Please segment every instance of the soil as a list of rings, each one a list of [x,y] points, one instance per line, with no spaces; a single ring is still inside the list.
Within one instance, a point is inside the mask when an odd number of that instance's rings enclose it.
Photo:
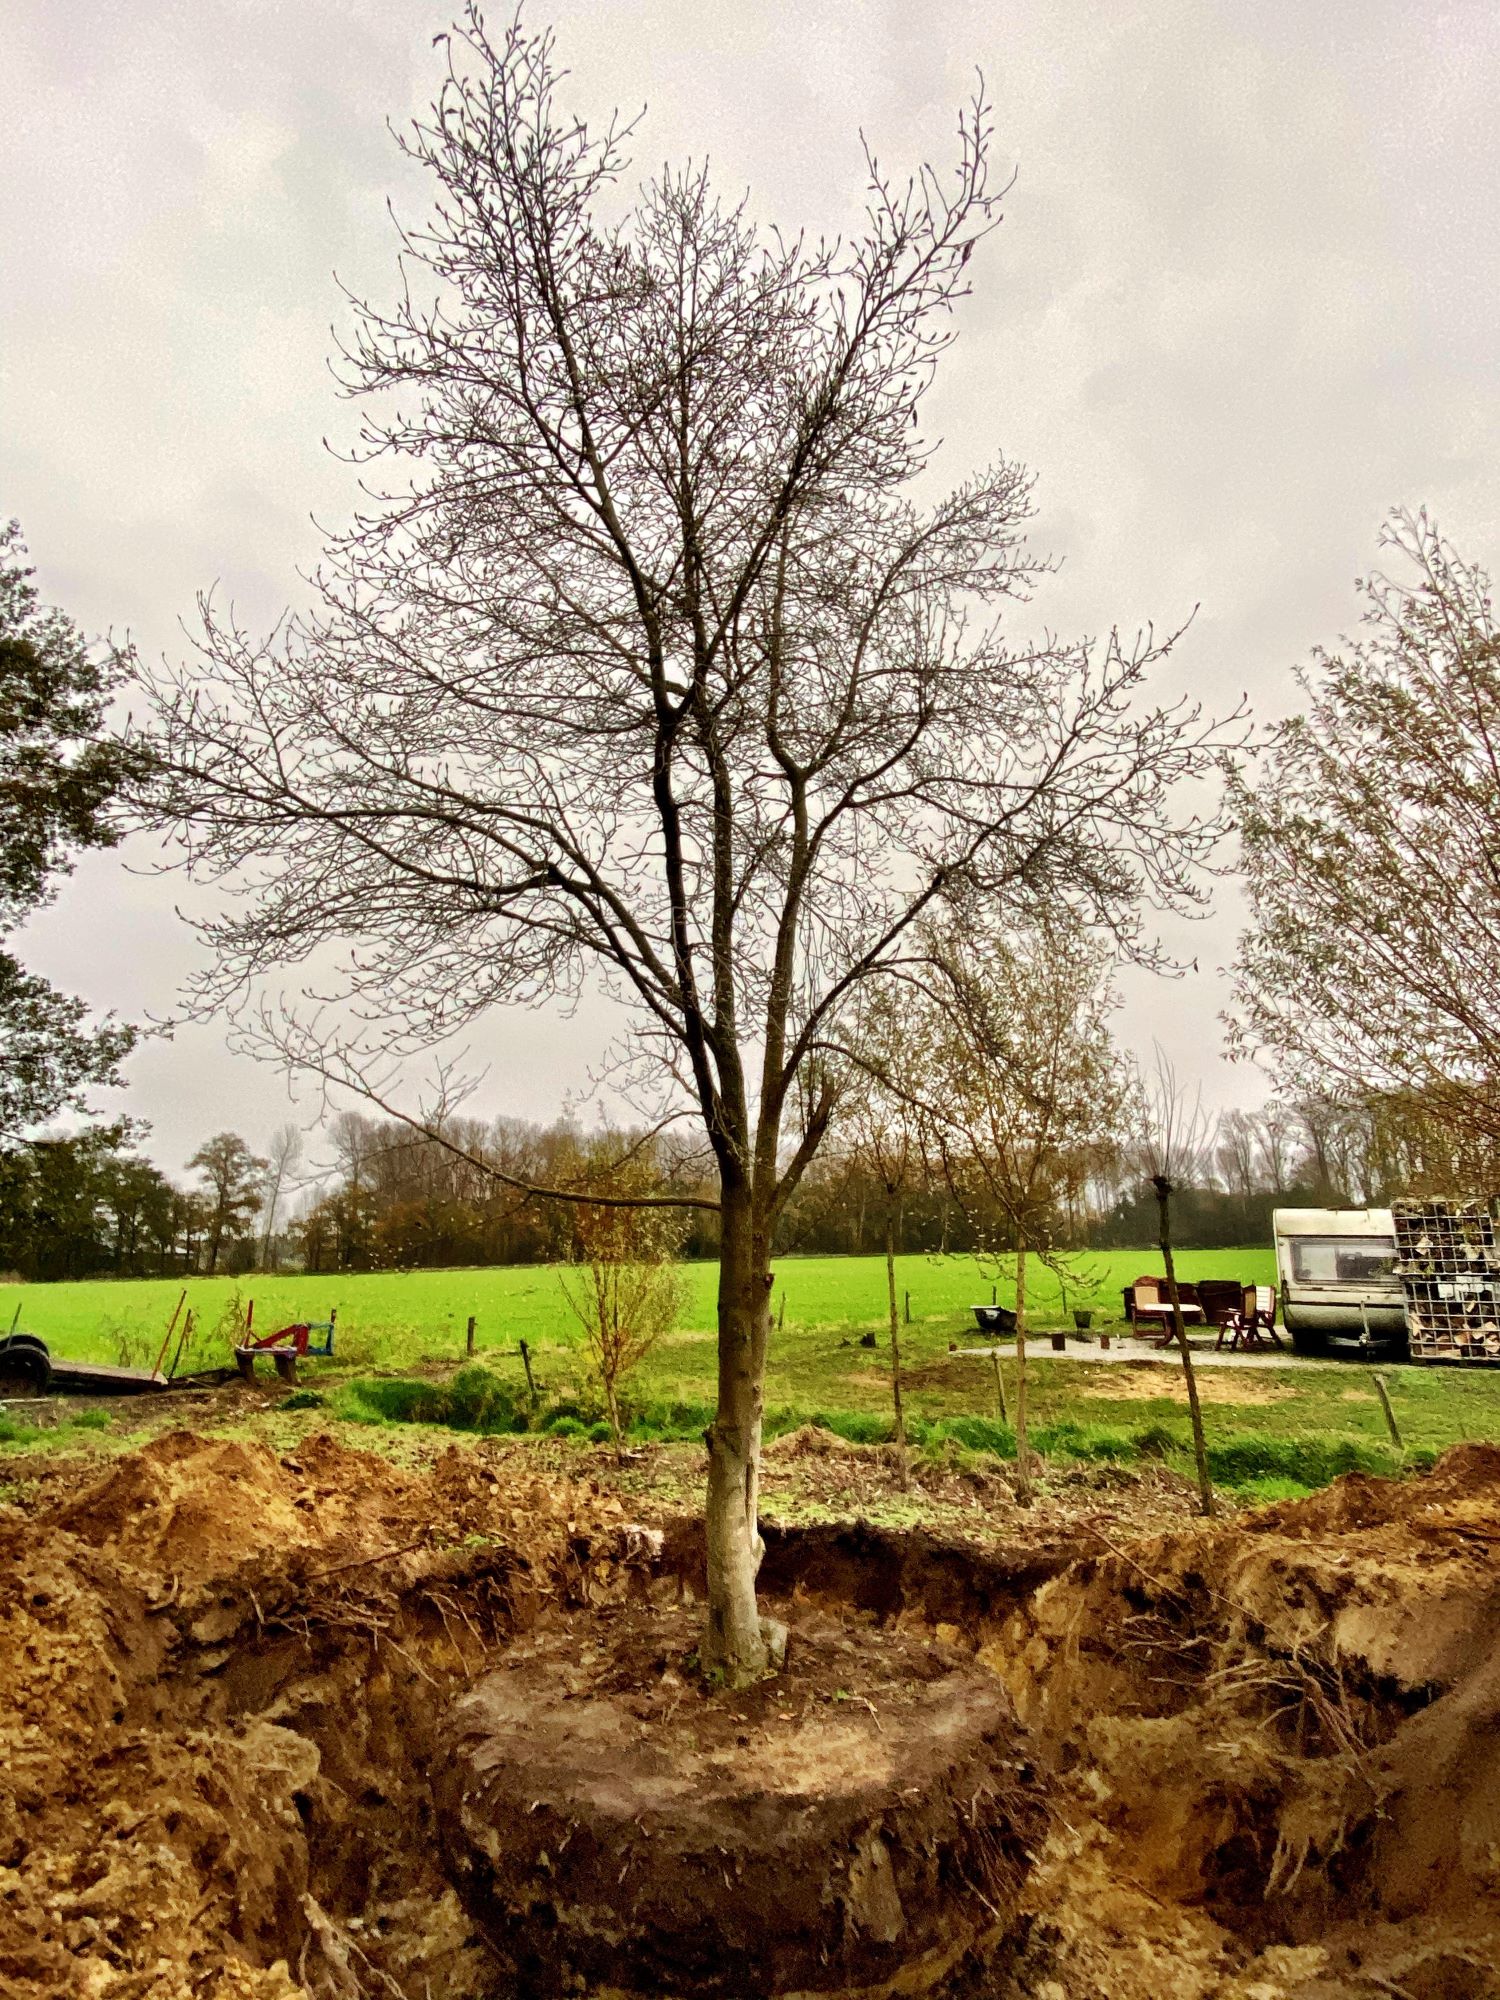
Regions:
[[[1348,1477],[1314,1498],[1201,1524],[1174,1482],[1081,1471],[1024,1511],[994,1482],[956,1536],[843,1521],[767,1527],[762,1586],[793,1632],[786,1673],[742,1696],[701,1684],[689,1666],[703,1547],[693,1520],[613,1487],[601,1461],[575,1455],[576,1478],[524,1446],[478,1443],[407,1471],[321,1435],[279,1458],[262,1444],[173,1433],[111,1464],[33,1454],[1,1515],[0,1994],[112,2000],[499,2000],[570,1959],[586,1984],[604,1964],[589,1948],[524,1956],[549,1922],[579,1935],[605,1905],[634,1942],[619,1964],[640,1991],[728,1993],[892,1987],[992,2000],[1478,2000],[1500,1989],[1500,1450],[1465,1445],[1410,1481]],[[787,1441],[767,1480],[807,1474],[870,1496],[901,1491],[887,1457]],[[529,1752],[588,1819],[569,1847],[520,1796]],[[712,1797],[740,1799],[712,1844],[738,1856],[728,1885],[703,1881]],[[703,1956],[704,1924],[740,1936],[747,1984]],[[583,1864],[615,1838],[633,1858],[623,1883]],[[590,1714],[612,1743],[608,1758],[579,1756]],[[639,1812],[610,1817],[609,1773]],[[535,1925],[515,1919],[523,1877]],[[786,1798],[808,1808],[804,1846]]]
[[[1114,1401],[1131,1400],[1172,1400],[1186,1407],[1187,1391],[1180,1367],[1174,1370],[1149,1362],[1132,1367],[1111,1370],[1109,1380],[1092,1386],[1085,1384],[1077,1393],[1086,1398]],[[1267,1382],[1242,1369],[1227,1369],[1216,1373],[1197,1371],[1196,1380],[1200,1401],[1206,1404],[1266,1405],[1293,1398],[1299,1393],[1296,1386],[1280,1382]]]
[[[530,1637],[458,1704],[432,1783],[459,1890],[524,1993],[563,1993],[591,1980],[639,1995],[837,1994],[928,1991],[970,1951],[1003,1935],[1047,1816],[1043,1792],[996,1679],[946,1649],[890,1632],[852,1631],[838,1618],[800,1618],[782,1672],[742,1692],[705,1689],[693,1665],[701,1617],[689,1606],[632,1606]]]

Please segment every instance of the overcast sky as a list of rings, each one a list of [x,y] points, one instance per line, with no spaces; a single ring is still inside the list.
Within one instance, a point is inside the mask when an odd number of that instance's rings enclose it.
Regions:
[[[579,109],[648,106],[637,162],[708,153],[723,188],[752,190],[757,214],[837,230],[860,194],[859,128],[891,166],[950,156],[955,108],[981,68],[995,101],[999,153],[1019,170],[1002,229],[973,263],[975,287],[940,393],[952,476],[1002,450],[1038,474],[1036,543],[1064,559],[1042,606],[1062,631],[1195,620],[1169,684],[1226,704],[1247,688],[1262,716],[1285,712],[1293,663],[1348,628],[1384,512],[1425,502],[1460,546],[1491,563],[1499,552],[1494,447],[1500,400],[1499,10],[1492,0],[1156,0],[773,4],[771,0],[557,0],[551,10]],[[146,654],[180,653],[196,593],[215,584],[255,621],[303,600],[299,576],[351,502],[351,474],[323,448],[352,426],[326,368],[344,282],[380,295],[395,272],[386,199],[417,220],[425,197],[384,129],[431,98],[444,9],[371,0],[3,0],[0,37],[0,514],[21,517],[45,591],[92,631],[128,632]],[[133,1017],[167,1013],[196,948],[173,908],[181,885],[134,874],[115,856],[92,857],[22,940],[29,961],[60,984]],[[208,1131],[237,1126],[258,1144],[287,1110],[282,1083],[199,1027],[133,1057],[127,1107],[154,1124],[153,1153],[173,1169]],[[1131,985],[1122,1026],[1127,1041],[1161,1039],[1214,1102],[1256,1100],[1258,1085],[1220,1062],[1217,1020],[1236,921],[1232,895],[1191,941],[1202,971],[1178,984]],[[607,1024],[587,1008],[578,1020],[507,1016],[487,1039],[488,1108],[547,1118],[602,1052]]]

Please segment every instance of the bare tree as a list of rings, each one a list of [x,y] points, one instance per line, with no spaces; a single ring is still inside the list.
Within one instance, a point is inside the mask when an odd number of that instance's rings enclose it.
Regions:
[[[701,1119],[715,1175],[721,1232],[717,1413],[708,1433],[708,1664],[742,1681],[768,1658],[755,1596],[762,1403],[775,1220],[822,1140],[833,1108],[818,1051],[863,984],[900,956],[913,926],[955,888],[1021,914],[1067,903],[1146,957],[1143,910],[1191,903],[1216,831],[1175,799],[1224,738],[1198,711],[1141,704],[1160,642],[1007,647],[995,611],[1037,575],[1020,539],[1029,482],[1004,460],[930,501],[921,416],[977,246],[998,221],[983,97],[962,114],[956,168],[897,182],[870,160],[866,221],[850,243],[761,234],[694,169],[666,173],[623,203],[624,131],[595,131],[557,104],[552,42],[515,27],[495,41],[472,11],[452,36],[441,100],[403,143],[437,185],[432,221],[402,237],[404,283],[391,307],[361,303],[350,385],[371,397],[367,450],[388,461],[384,496],[328,551],[319,614],[258,643],[206,606],[200,658],[160,686],[155,812],[180,831],[193,873],[255,886],[204,926],[218,961],[198,1003],[236,1007],[274,971],[336,943],[351,1011],[389,1026],[356,1042],[269,1015],[276,1050],[389,1100],[388,1067],[503,1004],[557,1004],[595,978],[633,1009],[642,1088],[665,1088]]]
[[[1139,1170],[1149,1182],[1158,1204],[1159,1238],[1173,1326],[1184,1373],[1202,1512],[1211,1518],[1215,1507],[1198,1386],[1181,1306],[1172,1241],[1171,1201],[1181,1186],[1204,1181],[1214,1148],[1214,1127],[1202,1104],[1201,1088],[1190,1097],[1158,1043],[1152,1071],[1137,1077],[1132,1109],[1133,1153]]]
[[[282,1198],[302,1160],[304,1145],[303,1130],[294,1122],[285,1122],[273,1132],[268,1149],[267,1164],[261,1190],[261,1211],[263,1219],[261,1250],[261,1269],[268,1272],[275,1268],[275,1236]]]
[[[1379,574],[1363,584],[1363,631],[1334,655],[1319,651],[1300,679],[1308,710],[1277,727],[1260,767],[1238,773],[1233,792],[1253,918],[1240,942],[1232,1045],[1267,1056],[1291,1093],[1315,1097],[1407,1094],[1460,1130],[1500,1137],[1500,639],[1486,574],[1460,556],[1425,515],[1397,514],[1380,539],[1404,566],[1396,579]]]
[[[1277,1194],[1284,1192],[1293,1185],[1296,1149],[1300,1128],[1295,1108],[1274,1100],[1263,1106],[1256,1120],[1259,1170],[1265,1185]]]
[[[573,1207],[574,1263],[559,1275],[564,1298],[583,1329],[587,1348],[602,1390],[617,1458],[623,1455],[624,1433],[619,1386],[674,1324],[683,1302],[684,1286],[676,1262],[684,1227],[681,1212],[650,1206],[602,1206],[586,1203]],[[651,1177],[639,1158],[628,1169],[603,1172],[601,1190],[616,1194],[649,1192]]]
[[[1259,1183],[1262,1156],[1260,1122],[1256,1114],[1234,1108],[1219,1119],[1216,1161],[1219,1171],[1231,1193],[1246,1199],[1254,1194]]]
[[[920,1011],[900,987],[887,983],[864,994],[851,1031],[861,1054],[854,1081],[846,1094],[842,1123],[845,1151],[858,1168],[872,1177],[881,1192],[894,1433],[903,1484],[908,1477],[907,1444],[902,1388],[899,1311],[895,1261],[901,1204],[923,1165],[921,1130],[923,1073],[930,1061],[927,1028]]]
[[[1032,1251],[1052,1263],[1056,1256],[1056,1228],[1078,1154],[1116,1130],[1124,1081],[1107,1023],[1113,1004],[1100,945],[1074,924],[1056,916],[1022,932],[1003,932],[970,920],[934,940],[936,982],[932,998],[931,1069],[924,1091],[926,1124],[948,1185],[980,1242],[1013,1247],[1015,1259],[1016,1363],[1015,1419],[1019,1497],[1028,1503],[1032,1495],[1027,1403],[1027,1258]]]

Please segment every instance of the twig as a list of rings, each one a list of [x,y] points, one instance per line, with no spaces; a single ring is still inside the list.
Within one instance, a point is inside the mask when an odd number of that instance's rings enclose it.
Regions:
[[[313,1581],[392,1558],[413,1551],[424,1544],[426,1537],[425,1533],[412,1541],[399,1547],[379,1552],[316,1571],[310,1572],[306,1580]]]

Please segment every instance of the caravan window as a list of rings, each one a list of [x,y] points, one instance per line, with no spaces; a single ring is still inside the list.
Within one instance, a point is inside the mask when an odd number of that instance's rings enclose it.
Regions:
[[[1383,1237],[1300,1237],[1291,1239],[1292,1273],[1295,1280],[1311,1283],[1357,1283],[1388,1278],[1392,1272],[1396,1255],[1394,1242]]]

